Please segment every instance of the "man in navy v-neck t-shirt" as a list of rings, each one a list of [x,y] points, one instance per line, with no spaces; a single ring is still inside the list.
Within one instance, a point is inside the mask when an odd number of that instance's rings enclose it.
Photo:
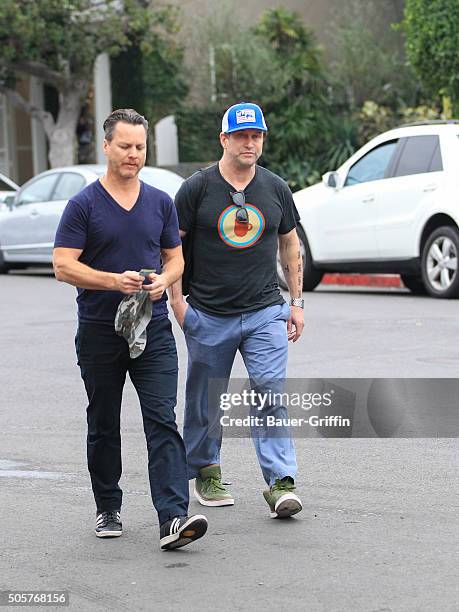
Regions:
[[[127,210],[118,204],[99,181],[95,181],[70,201],[63,214],[56,236],[55,247],[83,249],[78,261],[100,271],[121,274],[126,270],[153,269],[160,270],[160,250],[164,248],[169,249],[177,247],[181,242],[177,239],[178,231],[175,210],[168,195],[142,182],[137,200],[131,210]],[[107,290],[103,291],[79,288],[77,301],[79,321],[100,323],[112,326],[118,306],[123,295],[117,290]],[[166,295],[163,294],[158,301],[153,302],[153,319],[167,317]]]
[[[78,361],[88,397],[87,418],[88,425],[87,446],[88,467],[97,509],[95,534],[99,537],[116,537],[122,534],[121,512],[122,492],[118,484],[121,476],[120,410],[124,383],[128,371],[139,397],[148,449],[148,465],[151,494],[160,522],[160,544],[162,549],[179,548],[197,539],[206,533],[207,521],[203,515],[188,517],[188,484],[185,448],[177,428],[174,409],[176,404],[178,366],[176,348],[167,311],[165,290],[182,275],[183,261],[175,206],[167,194],[140,181],[137,175],[145,163],[148,122],[133,109],[121,109],[110,114],[104,124],[105,135],[104,148],[108,166],[105,176],[87,187],[68,202],[56,233],[53,262],[56,278],[77,287],[79,325],[75,341]],[[137,294],[146,290],[152,303],[152,317],[146,329],[146,347],[138,357],[131,358],[127,341],[115,332],[114,321],[118,306],[124,297]],[[147,285],[139,273],[141,269],[155,270]]]

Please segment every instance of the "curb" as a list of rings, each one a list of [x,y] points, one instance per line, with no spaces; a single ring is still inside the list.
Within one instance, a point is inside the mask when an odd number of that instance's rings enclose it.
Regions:
[[[403,288],[404,286],[399,275],[358,274],[344,274],[326,273],[322,279],[321,284],[328,285],[368,286],[369,287],[388,287]]]

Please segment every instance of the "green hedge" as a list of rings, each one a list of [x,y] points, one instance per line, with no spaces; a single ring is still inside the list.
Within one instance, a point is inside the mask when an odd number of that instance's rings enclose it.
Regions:
[[[221,146],[219,140],[219,134],[221,130],[221,120],[223,111],[213,109],[191,108],[182,108],[175,115],[178,132],[179,142],[179,158],[181,162],[211,161],[221,158]]]

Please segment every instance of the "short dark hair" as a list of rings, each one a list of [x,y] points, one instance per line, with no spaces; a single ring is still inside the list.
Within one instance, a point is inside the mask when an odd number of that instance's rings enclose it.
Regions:
[[[113,134],[115,127],[118,122],[121,122],[133,125],[143,125],[145,129],[146,133],[148,133],[148,121],[134,109],[118,109],[111,112],[104,122],[103,127],[105,134],[105,139],[110,142],[113,138]]]

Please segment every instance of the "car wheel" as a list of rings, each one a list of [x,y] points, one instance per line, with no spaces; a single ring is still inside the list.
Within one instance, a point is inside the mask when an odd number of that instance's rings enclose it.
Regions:
[[[457,266],[458,262],[459,246],[459,231],[454,227],[448,226],[444,226],[433,231],[425,244],[422,255],[422,276],[424,284],[429,294],[438,298],[454,298],[459,297],[459,278]]]
[[[297,232],[300,244],[300,249],[303,265],[303,291],[312,291],[320,282],[324,274],[314,267],[312,258],[307,239],[305,234],[302,228],[298,225]],[[279,286],[284,290],[288,290],[281,264],[280,257],[278,251],[277,258],[277,273]]]
[[[3,256],[1,249],[0,250],[0,274],[5,274],[8,272],[9,268],[5,262]]]
[[[417,275],[401,274],[401,278],[406,288],[410,290],[413,294],[418,295],[425,295],[427,292],[426,288],[422,280],[422,277]]]

